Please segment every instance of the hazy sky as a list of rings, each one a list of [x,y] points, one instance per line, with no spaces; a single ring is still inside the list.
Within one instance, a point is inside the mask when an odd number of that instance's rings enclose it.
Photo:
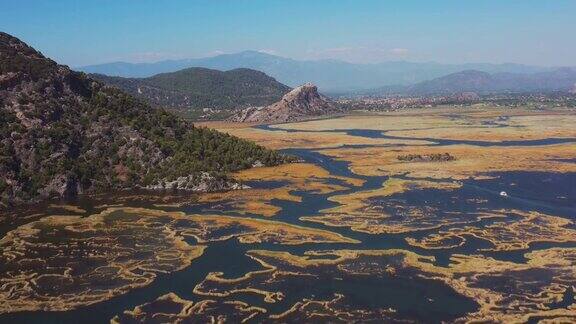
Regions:
[[[447,63],[480,62],[509,62],[555,66],[576,66],[576,0],[420,0],[251,0],[76,0],[0,0],[0,30],[15,35],[61,63],[75,66],[113,61],[146,62],[175,58],[199,57],[245,50],[258,50],[299,59],[331,58],[364,63],[395,60],[432,61]]]

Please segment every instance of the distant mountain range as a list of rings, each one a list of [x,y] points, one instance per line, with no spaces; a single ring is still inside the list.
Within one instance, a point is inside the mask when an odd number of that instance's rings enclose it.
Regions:
[[[299,111],[291,113],[284,113],[289,109],[260,109],[279,101],[291,89],[262,72],[244,68],[225,71],[221,71],[204,68],[188,68],[179,71],[160,74],[146,78],[134,78],[112,77],[99,74],[91,74],[94,78],[121,89],[148,102],[153,106],[179,110],[178,113],[193,119],[227,119],[233,114],[236,121],[274,122],[293,120],[311,114],[316,114],[315,110],[310,111],[303,105],[288,105]],[[573,92],[576,88],[576,70],[571,68],[561,68],[556,70],[532,73],[491,73],[474,70],[461,71],[411,85],[396,85],[380,87],[373,89],[340,93],[336,96],[372,95],[377,96],[393,96],[397,95],[412,96],[459,95],[465,93],[470,93],[475,96],[484,94],[499,93],[562,92]],[[253,108],[244,110],[238,114],[238,109]],[[208,111],[203,108],[213,108]]]
[[[230,70],[225,72],[204,68],[188,68],[176,72],[164,73],[146,78],[132,78],[114,77],[97,74],[92,74],[91,76],[106,83],[117,87],[137,97],[144,99],[154,106],[176,109],[214,108],[223,109],[242,108],[250,106],[265,106],[275,102],[292,89],[261,72],[245,68]]]
[[[553,68],[548,68],[516,64],[460,64],[418,63],[401,61],[372,64],[356,64],[334,60],[296,60],[254,51],[247,51],[233,54],[225,54],[206,58],[162,61],[154,63],[132,63],[118,62],[80,67],[76,69],[84,72],[126,77],[148,77],[161,73],[172,72],[191,67],[201,67],[225,71],[240,68],[246,68],[261,71],[292,88],[308,82],[314,82],[322,92],[336,92],[369,89],[390,85],[409,85],[466,70],[476,70],[489,73],[527,73],[550,72]]]
[[[474,70],[467,70],[450,74],[445,76],[422,82],[409,86],[392,86],[382,87],[366,91],[357,92],[358,94],[371,95],[392,95],[396,94],[407,95],[448,95],[466,92],[474,92],[479,94],[500,93],[519,93],[560,91],[565,92],[569,92],[576,88],[576,69],[568,68],[562,68],[552,71],[533,73],[490,73]]]

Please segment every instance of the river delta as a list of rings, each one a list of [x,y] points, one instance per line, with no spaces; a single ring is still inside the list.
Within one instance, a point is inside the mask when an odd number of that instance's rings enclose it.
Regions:
[[[81,197],[71,201],[57,201],[6,213],[0,219],[1,245],[0,266],[0,321],[19,323],[107,322],[120,323],[157,322],[489,322],[519,323],[576,321],[576,130],[576,114],[567,110],[535,110],[476,107],[408,111],[374,115],[356,115],[294,123],[265,126],[212,123],[208,126],[302,158],[302,162],[269,168],[253,168],[233,175],[250,189],[195,195],[184,193],[121,192]],[[449,153],[453,160],[432,160],[427,157]],[[401,156],[422,156],[412,162]]]

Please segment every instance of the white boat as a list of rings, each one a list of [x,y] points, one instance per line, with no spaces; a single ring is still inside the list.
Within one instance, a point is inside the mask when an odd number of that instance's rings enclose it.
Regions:
[[[508,197],[508,196],[507,192],[503,191],[501,191],[500,194],[500,196],[504,197]]]

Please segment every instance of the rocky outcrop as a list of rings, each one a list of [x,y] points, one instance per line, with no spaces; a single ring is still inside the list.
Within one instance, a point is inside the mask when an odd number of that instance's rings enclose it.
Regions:
[[[313,117],[318,117],[332,114],[336,114],[341,112],[337,105],[328,98],[318,93],[317,87],[310,82],[294,89],[282,97],[281,101],[266,107],[253,107],[241,110],[229,120],[237,122],[274,123],[279,123],[296,121]]]
[[[243,185],[231,179],[221,178],[215,177],[209,173],[205,172],[201,172],[200,174],[196,175],[181,176],[174,180],[170,181],[160,181],[154,184],[143,187],[143,189],[156,190],[181,190],[195,192],[209,192],[222,191],[246,189],[250,188],[249,186]]]

